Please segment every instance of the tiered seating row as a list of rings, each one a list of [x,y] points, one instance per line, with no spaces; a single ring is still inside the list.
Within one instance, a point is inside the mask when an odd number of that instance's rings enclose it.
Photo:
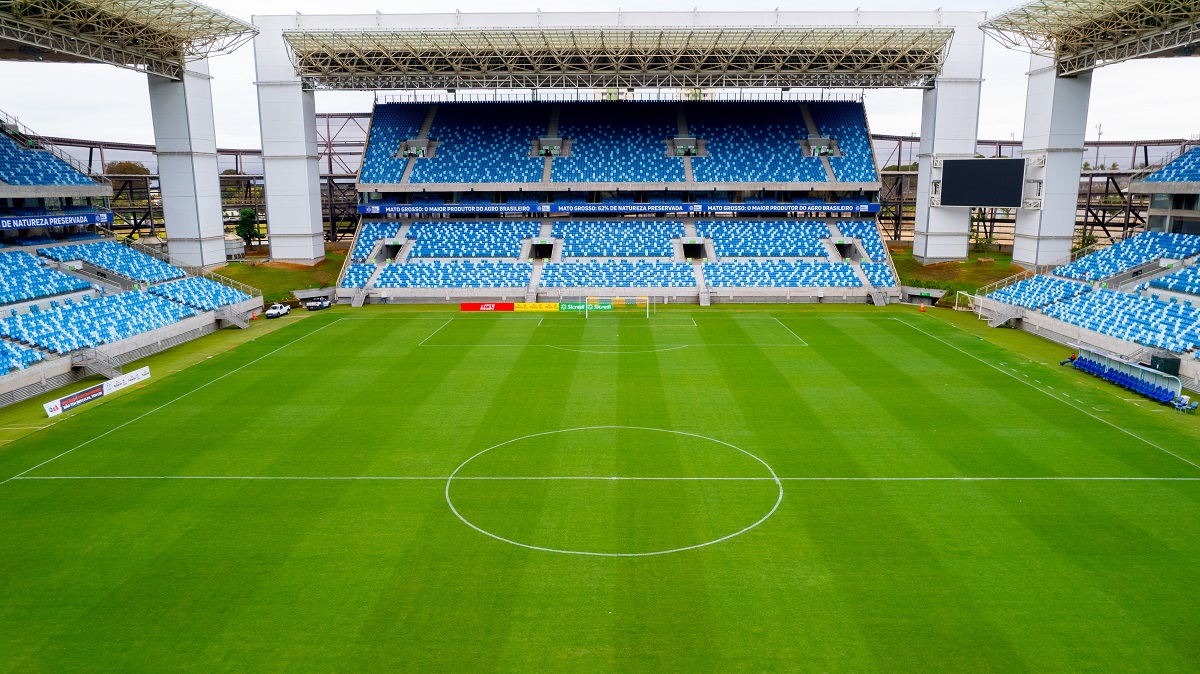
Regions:
[[[63,185],[68,186],[93,185],[95,182],[46,150],[22,147],[17,141],[0,132],[0,180],[10,185]]]
[[[1200,295],[1200,265],[1195,265],[1177,272],[1157,278],[1149,282],[1149,286],[1189,294]]]
[[[714,249],[718,257],[828,257],[828,253],[820,239],[830,237],[830,231],[825,224],[818,222],[790,221],[741,221],[727,222],[697,221],[696,228],[698,235],[713,239]]]
[[[351,254],[351,261],[356,262],[364,262],[374,249],[380,239],[395,238],[400,230],[400,224],[392,222],[367,222],[362,225],[354,248]]]
[[[819,130],[826,136],[837,140],[841,157],[829,157],[829,162],[838,181],[847,182],[874,182],[878,180],[863,105],[859,103],[849,102],[824,102],[810,104],[810,109]]]
[[[0,341],[0,375],[6,374],[14,370],[20,370],[40,361],[44,360],[44,355],[38,351],[4,341]]]
[[[369,184],[390,183],[400,183],[407,164],[407,158],[396,158],[402,142],[414,138],[418,135],[427,112],[427,106],[422,104],[389,103],[376,106],[372,119],[370,134],[360,174],[360,182]]]
[[[1172,402],[1176,396],[1165,387],[1155,385],[1151,382],[1111,367],[1106,367],[1103,363],[1083,357],[1073,360],[1074,367],[1117,384],[1129,390],[1164,404]]]
[[[374,284],[374,288],[516,288],[529,286],[533,266],[529,263],[451,260],[426,263],[390,264],[381,271]]]
[[[849,263],[843,263],[788,261],[771,260],[763,262],[751,260],[742,262],[704,263],[704,274],[706,282],[712,287],[862,287],[861,282]]]
[[[698,182],[825,182],[827,177],[820,157],[805,156],[800,141],[809,137],[798,103],[716,103],[691,104],[687,108],[688,128],[692,136],[705,139],[707,156],[692,158],[694,176]]]
[[[0,253],[0,305],[13,303],[90,289],[90,284],[80,279],[42,266],[36,257],[24,252]]]
[[[1155,232],[1145,232],[1100,251],[1080,258],[1069,264],[1055,268],[1054,273],[1059,276],[1085,281],[1102,280],[1158,258],[1184,259],[1200,253],[1200,236]]]
[[[693,267],[685,263],[640,260],[636,261],[619,260],[603,262],[593,261],[578,263],[548,263],[544,265],[540,284],[545,287],[616,288],[637,287],[653,288],[696,287],[696,282]]]
[[[166,326],[197,314],[194,309],[144,292],[137,291],[106,296],[96,300],[0,319],[0,333],[17,341],[60,354],[113,342]]]
[[[407,238],[416,240],[409,254],[410,258],[505,257],[518,258],[521,254],[523,240],[537,235],[540,229],[540,223],[529,221],[507,222],[493,222],[453,223],[416,223],[411,226]]]
[[[1075,296],[1090,290],[1090,285],[1042,275],[1038,275],[1018,282],[1000,289],[987,296],[992,299],[1009,304],[1030,309],[1037,309]]]
[[[1190,150],[1174,160],[1166,166],[1145,178],[1145,182],[1200,182],[1200,146]]]
[[[157,259],[111,241],[43,248],[37,250],[39,255],[61,262],[79,260],[138,281],[151,283],[165,281],[184,277],[185,273],[180,269]]]
[[[884,262],[863,262],[861,266],[870,283],[876,287],[896,287],[896,281],[888,264]]]
[[[367,263],[356,263],[349,266],[343,278],[342,287],[347,288],[363,288],[377,268],[375,264]]]
[[[673,254],[672,237],[683,237],[685,231],[683,223],[670,221],[662,222],[616,222],[594,221],[560,222],[553,224],[553,237],[564,239],[562,253],[564,257],[658,257],[671,258]]]
[[[674,107],[670,105],[627,103],[572,103],[562,105],[559,126],[559,136],[572,140],[571,156],[554,158],[552,165],[552,181],[557,182],[682,182],[685,178],[682,159],[666,155],[666,140],[676,135],[678,128]]]
[[[203,277],[190,277],[152,286],[148,292],[184,304],[203,311],[214,311],[220,307],[239,303],[250,299],[249,295],[241,291]]]
[[[886,251],[876,223],[872,221],[838,221],[838,227],[845,237],[859,238],[867,255],[871,261],[883,261],[887,259]]]
[[[543,159],[529,156],[533,140],[546,133],[550,106],[534,104],[465,103],[439,106],[429,133],[430,139],[439,141],[434,157],[416,160],[410,183],[494,183],[541,182]]]
[[[1047,315],[1072,324],[1124,340],[1164,349],[1177,353],[1200,347],[1200,309],[1109,290],[1098,290],[1084,293],[1044,308],[1043,312]]]

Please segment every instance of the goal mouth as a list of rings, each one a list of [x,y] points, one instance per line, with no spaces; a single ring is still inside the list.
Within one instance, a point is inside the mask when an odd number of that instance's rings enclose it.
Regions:
[[[652,313],[656,313],[656,302],[649,296],[585,296],[582,303],[585,316],[587,317],[621,313],[633,313],[649,317]]]

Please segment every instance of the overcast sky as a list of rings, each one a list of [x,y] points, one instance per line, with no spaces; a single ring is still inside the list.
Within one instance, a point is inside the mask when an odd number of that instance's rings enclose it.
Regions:
[[[0,107],[43,135],[144,143],[153,143],[146,77],[135,72],[104,65],[67,65],[36,63],[0,63]],[[1195,82],[1200,63],[1192,59],[1139,60],[1102,69],[1094,73],[1088,139],[1097,138],[1096,124],[1102,125],[1104,139],[1186,138],[1200,132],[1200,91],[1181,83]],[[214,105],[219,146],[230,148],[258,148],[259,142],[252,48],[248,44],[233,54],[212,59]],[[991,40],[986,46],[980,137],[993,139],[1021,138],[1028,54],[1012,51]],[[442,11],[484,12],[517,11],[599,11],[624,9],[676,11],[737,9],[770,11],[778,8],[778,0],[649,0],[622,7],[618,0],[460,0],[437,8]],[[248,21],[253,14],[328,13],[335,8],[338,13],[411,12],[421,8],[407,4],[382,4],[375,0],[341,0],[335,4],[314,0],[210,0],[206,4]],[[867,91],[867,112],[874,133],[907,135],[919,131],[920,97],[918,91]],[[854,4],[864,10],[926,9],[1003,11],[1008,5],[963,0],[907,1],[863,0]],[[317,93],[318,111],[369,111],[372,93]],[[853,9],[829,2],[788,5],[788,11]]]

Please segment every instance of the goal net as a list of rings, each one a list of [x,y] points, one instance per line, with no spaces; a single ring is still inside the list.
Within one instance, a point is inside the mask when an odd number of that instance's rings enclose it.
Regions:
[[[585,317],[608,315],[616,313],[634,313],[642,315],[648,318],[656,311],[656,302],[650,296],[621,296],[617,297],[589,296],[584,298],[582,303]]]

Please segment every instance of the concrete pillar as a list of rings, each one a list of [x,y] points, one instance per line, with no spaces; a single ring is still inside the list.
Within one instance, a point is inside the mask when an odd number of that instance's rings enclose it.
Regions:
[[[941,161],[947,159],[973,158],[976,152],[984,47],[984,34],[976,24],[955,25],[955,35],[934,88],[923,92],[914,242],[914,258],[925,264],[967,258],[970,235],[970,209],[962,207],[944,207],[936,205],[935,185],[941,181]]]
[[[282,34],[284,23],[278,19],[262,21],[256,16],[254,21],[261,31],[254,41],[257,86],[270,253],[271,259],[313,265],[324,259],[324,244],[314,92],[305,88],[290,61]]]
[[[1028,267],[1059,263],[1069,257],[1074,236],[1081,167],[1083,160],[1091,82],[1091,72],[1065,78],[1057,76],[1053,59],[1035,54],[1030,61],[1022,152],[1026,162],[1026,187],[1024,204],[1031,207],[1017,210],[1013,258],[1015,263]]]
[[[207,60],[189,62],[182,79],[178,81],[148,74],[148,81],[168,250],[171,256],[187,265],[205,267],[223,264],[226,260],[210,79]]]

